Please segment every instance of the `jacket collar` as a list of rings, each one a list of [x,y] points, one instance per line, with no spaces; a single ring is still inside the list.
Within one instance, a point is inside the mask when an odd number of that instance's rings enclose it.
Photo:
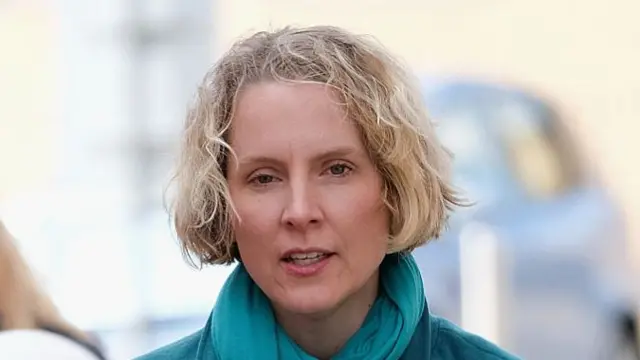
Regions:
[[[420,320],[415,330],[410,342],[400,360],[413,360],[417,359],[424,360],[431,360],[431,351],[434,345],[433,342],[434,338],[432,335],[432,323],[431,325],[432,317],[426,304]]]

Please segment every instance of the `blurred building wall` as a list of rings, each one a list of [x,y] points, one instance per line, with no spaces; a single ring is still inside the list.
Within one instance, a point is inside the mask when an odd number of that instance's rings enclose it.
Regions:
[[[220,53],[236,38],[253,30],[290,24],[332,24],[375,35],[388,47],[404,58],[415,70],[427,73],[439,72],[472,74],[524,84],[560,102],[582,144],[590,162],[599,170],[615,195],[626,206],[632,237],[631,245],[634,263],[640,263],[640,223],[634,220],[640,213],[640,167],[637,158],[640,154],[640,142],[635,139],[640,130],[640,24],[637,20],[640,4],[634,0],[613,0],[608,2],[592,0],[578,2],[546,0],[509,2],[497,0],[483,1],[352,0],[348,1],[328,0],[218,0],[216,4],[216,53]]]
[[[56,100],[55,88],[56,76],[56,38],[54,13],[51,7],[32,5],[23,6],[8,4],[0,4],[0,199],[15,191],[38,185],[51,176],[55,163]]]

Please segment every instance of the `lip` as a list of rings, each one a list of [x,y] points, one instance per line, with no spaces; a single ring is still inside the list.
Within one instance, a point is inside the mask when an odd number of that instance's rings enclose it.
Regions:
[[[314,247],[315,248],[293,248],[286,251],[282,254],[281,259],[282,260],[288,258],[293,254],[310,253],[316,252],[331,255],[335,253],[326,249]]]
[[[320,273],[332,260],[335,254],[335,253],[324,249],[316,248],[310,248],[306,249],[292,249],[284,253],[280,260],[280,262],[286,273],[292,276],[299,277],[308,277],[320,274]],[[322,260],[306,265],[301,265],[286,261],[285,259],[296,253],[309,253],[312,252],[316,252],[325,253],[326,255]]]

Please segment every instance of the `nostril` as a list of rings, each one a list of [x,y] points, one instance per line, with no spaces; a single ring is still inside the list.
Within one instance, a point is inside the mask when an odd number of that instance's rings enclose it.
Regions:
[[[305,228],[309,226],[316,226],[321,222],[317,219],[308,219],[304,221],[291,220],[287,220],[285,223],[288,228],[300,229]]]

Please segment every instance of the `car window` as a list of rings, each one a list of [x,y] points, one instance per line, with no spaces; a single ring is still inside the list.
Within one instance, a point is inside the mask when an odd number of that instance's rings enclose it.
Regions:
[[[569,140],[560,123],[550,110],[537,104],[519,100],[501,102],[498,106],[493,107],[492,116],[496,122],[496,126],[504,144],[513,174],[528,197],[535,199],[543,199],[557,196],[575,186],[578,180],[575,170],[577,166],[572,147],[568,146]]]
[[[454,184],[464,192],[464,196],[481,206],[489,205],[505,196],[504,182],[506,169],[506,164],[495,137],[486,126],[481,109],[471,106],[456,106],[439,113],[436,121],[438,134],[443,144],[453,155],[452,167]]]
[[[440,141],[453,153],[454,182],[470,199],[481,205],[489,205],[496,201],[515,201],[522,196],[533,200],[552,198],[576,186],[580,180],[580,172],[575,150],[560,120],[551,108],[534,98],[508,91],[480,90],[470,92],[452,93],[430,99]]]

